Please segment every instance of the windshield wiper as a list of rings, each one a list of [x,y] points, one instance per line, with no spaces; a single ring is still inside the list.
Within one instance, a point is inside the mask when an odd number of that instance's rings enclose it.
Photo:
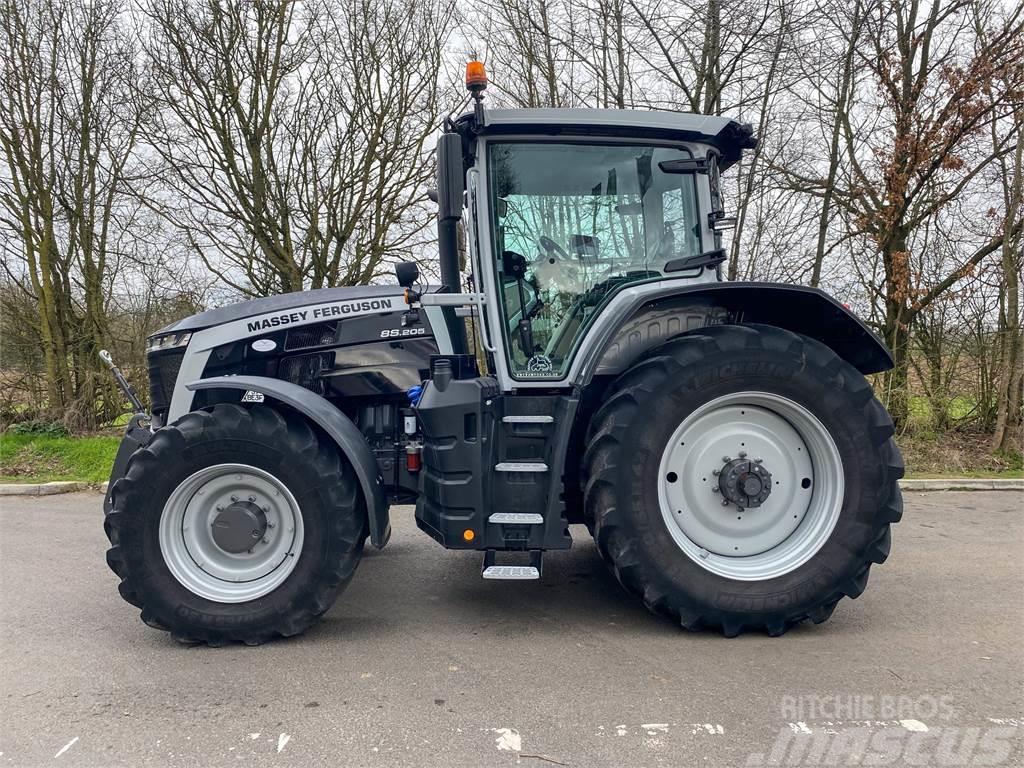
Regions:
[[[668,261],[662,270],[667,273],[687,270],[704,267],[715,267],[727,260],[728,256],[724,249],[717,249],[715,250]]]

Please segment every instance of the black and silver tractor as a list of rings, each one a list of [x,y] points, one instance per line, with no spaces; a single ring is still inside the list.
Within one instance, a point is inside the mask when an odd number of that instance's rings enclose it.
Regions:
[[[733,223],[723,210],[719,177],[756,143],[750,127],[726,118],[667,112],[549,109],[483,110],[478,79],[473,110],[447,123],[438,143],[438,239],[441,286],[422,286],[415,264],[398,264],[398,286],[323,289],[252,300],[187,317],[149,338],[151,413],[135,415],[118,454],[104,506],[109,565],[120,578],[120,591],[148,624],[187,642],[254,644],[302,632],[330,607],[356,571],[366,539],[382,549],[390,538],[389,506],[414,503],[417,527],[447,548],[478,550],[484,579],[538,579],[546,553],[571,547],[570,524],[584,524],[624,588],[687,629],[711,628],[732,636],[749,629],[778,635],[802,620],[823,622],[842,598],[863,592],[870,567],[885,560],[903,507],[897,482],[904,470],[889,417],[864,376],[892,367],[889,350],[846,307],[818,289],[778,284],[722,281],[722,234]]]

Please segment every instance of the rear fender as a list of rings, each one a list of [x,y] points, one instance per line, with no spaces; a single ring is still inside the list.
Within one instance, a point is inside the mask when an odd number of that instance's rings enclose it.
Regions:
[[[285,404],[304,415],[326,432],[335,442],[354,469],[366,502],[371,544],[382,549],[391,535],[387,504],[377,463],[361,432],[345,414],[318,394],[290,382],[258,376],[225,376],[198,380],[185,385],[191,391],[206,389],[233,389],[257,392]]]
[[[864,375],[892,369],[893,363],[891,353],[881,339],[846,307],[824,292],[810,287],[768,283],[721,282],[685,285],[650,296],[641,294],[626,306],[608,307],[618,315],[613,323],[605,324],[602,338],[595,339],[591,347],[601,351],[586,362],[578,382],[587,385],[594,376],[619,374],[650,349],[670,338],[711,325],[753,323],[776,326],[821,341]]]

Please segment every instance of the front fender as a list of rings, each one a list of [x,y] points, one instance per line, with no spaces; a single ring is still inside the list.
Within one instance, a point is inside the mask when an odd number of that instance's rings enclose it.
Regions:
[[[318,394],[290,382],[259,376],[224,376],[198,380],[185,385],[191,391],[206,389],[232,389],[253,391],[283,403],[303,414],[326,432],[336,443],[354,469],[366,502],[369,523],[370,539],[374,546],[381,548],[386,544],[391,532],[387,505],[377,463],[361,432],[345,414]]]
[[[666,281],[658,284],[657,291],[629,293],[623,290],[625,301],[612,303],[606,308],[615,316],[603,319],[600,336],[590,348],[600,350],[582,367],[580,383],[587,384],[594,375],[615,375],[623,371],[649,349],[672,337],[710,325],[723,324],[758,323],[783,328],[821,341],[864,375],[892,369],[893,357],[883,341],[845,306],[819,289],[785,284],[746,282],[675,284]]]

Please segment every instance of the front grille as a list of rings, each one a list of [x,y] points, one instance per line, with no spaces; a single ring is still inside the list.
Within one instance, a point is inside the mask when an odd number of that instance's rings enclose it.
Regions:
[[[327,322],[289,329],[285,341],[285,351],[328,345],[333,343],[336,337],[337,322]]]
[[[168,409],[178,375],[185,353],[184,349],[179,351],[150,354],[148,358],[148,364],[150,384],[151,406],[154,413],[162,413]]]
[[[282,359],[279,365],[279,374],[281,378],[308,389],[318,394],[324,394],[324,385],[319,373],[333,367],[334,361],[334,352],[303,355]]]

